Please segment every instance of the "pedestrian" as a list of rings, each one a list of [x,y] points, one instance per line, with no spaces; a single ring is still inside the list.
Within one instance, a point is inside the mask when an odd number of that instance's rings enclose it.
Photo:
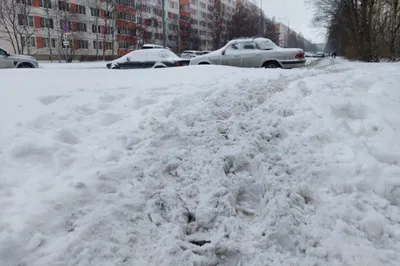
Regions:
[[[330,55],[335,59],[337,55],[337,52],[335,51]]]

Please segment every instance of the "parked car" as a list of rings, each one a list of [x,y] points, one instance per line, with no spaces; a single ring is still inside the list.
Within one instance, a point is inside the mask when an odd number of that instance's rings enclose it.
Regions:
[[[167,49],[159,48],[161,49],[151,49],[137,50],[129,53],[106,64],[107,69],[131,69],[154,68],[161,68],[172,67],[185,66],[189,65],[190,59],[184,59],[180,58],[175,54],[171,51]]]
[[[22,55],[12,54],[3,49],[0,48],[0,69],[11,68],[38,68],[38,64],[37,60],[33,57],[32,56]]]
[[[181,57],[182,58],[193,58],[197,56],[201,55],[203,54],[199,51],[191,50],[186,50],[182,52]]]
[[[282,48],[278,46],[270,40],[266,38],[244,38],[230,41],[222,48],[204,55],[198,56],[191,60],[190,65],[206,65],[210,64],[252,68],[286,68],[284,69],[296,68],[305,66],[306,61],[304,51],[299,48]]]
[[[143,45],[142,45],[140,49],[163,49],[165,48],[161,45],[155,44],[145,44]],[[164,49],[166,49],[170,50],[171,49],[167,47]]]
[[[324,58],[327,56],[322,52],[312,53],[306,52],[305,55],[306,58]]]

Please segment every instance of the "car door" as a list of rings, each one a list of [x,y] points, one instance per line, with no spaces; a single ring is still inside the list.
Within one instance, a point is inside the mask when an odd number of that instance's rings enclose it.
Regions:
[[[232,66],[240,67],[241,65],[241,52],[238,46],[234,44],[233,44],[229,46],[224,50],[224,54],[221,57],[221,65]]]
[[[241,59],[241,67],[250,68],[256,68],[261,66],[262,57],[261,55],[261,51],[254,42],[242,42],[244,43],[240,43]]]

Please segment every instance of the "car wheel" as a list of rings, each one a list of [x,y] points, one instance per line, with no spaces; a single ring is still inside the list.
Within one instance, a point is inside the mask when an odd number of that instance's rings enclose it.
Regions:
[[[207,62],[201,62],[197,65],[211,65]]]
[[[33,68],[33,66],[29,64],[25,63],[21,64],[17,67],[20,68]]]
[[[274,61],[269,61],[271,62],[265,62],[263,66],[265,68],[281,68],[281,67],[278,63]]]

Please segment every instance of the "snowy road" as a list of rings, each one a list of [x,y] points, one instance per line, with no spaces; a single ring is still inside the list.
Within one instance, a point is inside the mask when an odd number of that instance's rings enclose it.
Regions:
[[[149,266],[198,265],[241,266],[282,265],[355,266],[400,265],[400,117],[400,64],[365,64],[326,59],[312,67],[294,70],[241,69],[215,66],[135,71],[111,71],[104,69],[74,69],[0,70],[0,75],[8,77],[0,92],[0,266],[54,266],[111,266],[118,265]]]

